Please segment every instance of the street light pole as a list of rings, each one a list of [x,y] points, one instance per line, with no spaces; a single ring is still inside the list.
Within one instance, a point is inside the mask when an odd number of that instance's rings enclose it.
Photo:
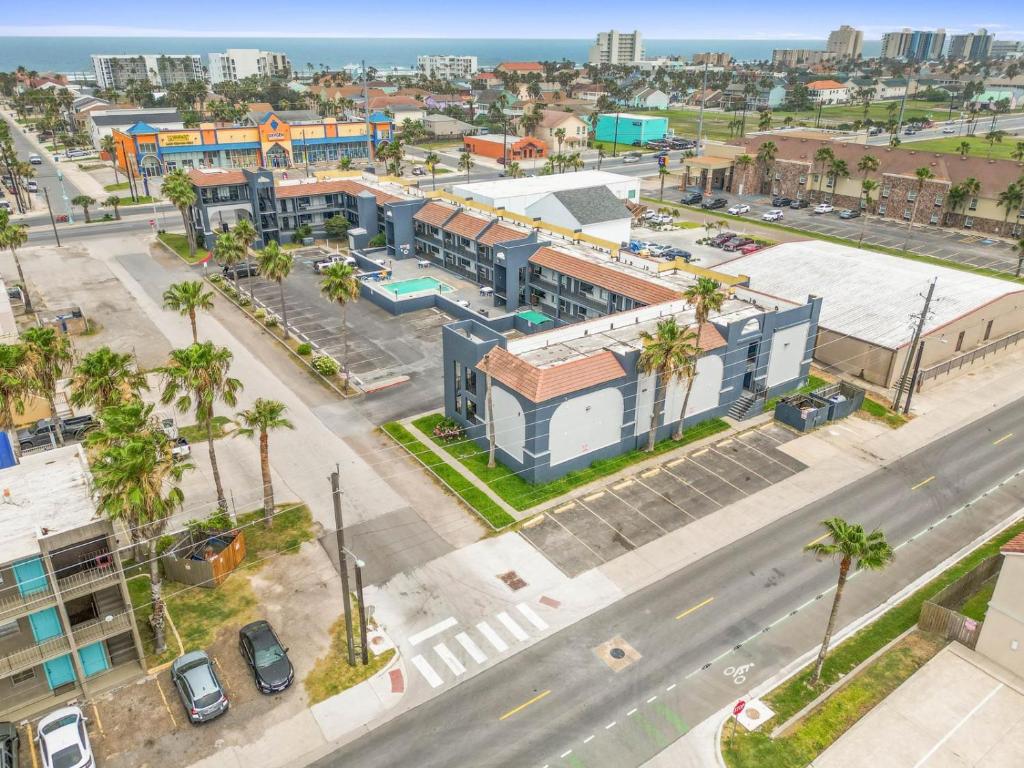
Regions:
[[[59,236],[48,193],[48,190],[45,186],[43,189],[50,220],[57,246],[61,248],[61,244]]]
[[[330,475],[336,530],[336,537],[338,549],[339,567],[341,578],[343,594],[343,607],[346,627],[347,655],[349,666],[355,666],[355,659],[349,582],[342,516],[340,481],[339,472],[337,468]]]
[[[367,618],[366,613],[366,606],[364,598],[363,588],[362,569],[365,565],[364,561],[357,558],[355,560],[355,575],[357,595],[357,600],[359,608],[360,637],[361,655],[361,661],[364,666],[368,664]]]

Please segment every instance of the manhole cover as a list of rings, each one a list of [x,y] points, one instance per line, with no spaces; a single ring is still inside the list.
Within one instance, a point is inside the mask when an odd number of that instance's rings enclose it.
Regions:
[[[610,654],[614,659],[621,659],[625,657],[625,651],[620,648],[616,647],[611,649]]]
[[[514,570],[496,576],[512,590],[515,591],[519,590],[528,585]]]
[[[616,636],[592,649],[596,657],[615,672],[619,672],[641,659],[641,654],[620,636]]]

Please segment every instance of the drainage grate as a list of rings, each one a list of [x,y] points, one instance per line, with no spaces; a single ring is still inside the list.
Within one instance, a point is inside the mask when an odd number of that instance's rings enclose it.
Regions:
[[[620,648],[616,647],[611,649],[609,653],[612,658],[617,659],[621,659],[625,657],[625,651]]]
[[[527,583],[514,571],[510,571],[496,576],[513,591],[517,591],[527,586]]]

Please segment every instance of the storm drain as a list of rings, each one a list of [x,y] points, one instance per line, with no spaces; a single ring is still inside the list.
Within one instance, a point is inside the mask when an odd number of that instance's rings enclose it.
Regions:
[[[615,672],[619,672],[641,659],[641,654],[621,637],[616,636],[592,649],[595,655]]]
[[[527,583],[513,570],[496,576],[507,586],[513,591],[517,591],[527,586]]]

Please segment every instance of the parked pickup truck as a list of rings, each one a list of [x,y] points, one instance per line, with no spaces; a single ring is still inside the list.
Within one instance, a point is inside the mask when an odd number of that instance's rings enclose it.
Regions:
[[[17,435],[21,451],[42,447],[49,447],[57,444],[54,425],[50,419],[39,421],[34,425],[18,431]],[[61,431],[65,440],[80,440],[94,425],[94,420],[92,416],[86,415],[60,420]]]

